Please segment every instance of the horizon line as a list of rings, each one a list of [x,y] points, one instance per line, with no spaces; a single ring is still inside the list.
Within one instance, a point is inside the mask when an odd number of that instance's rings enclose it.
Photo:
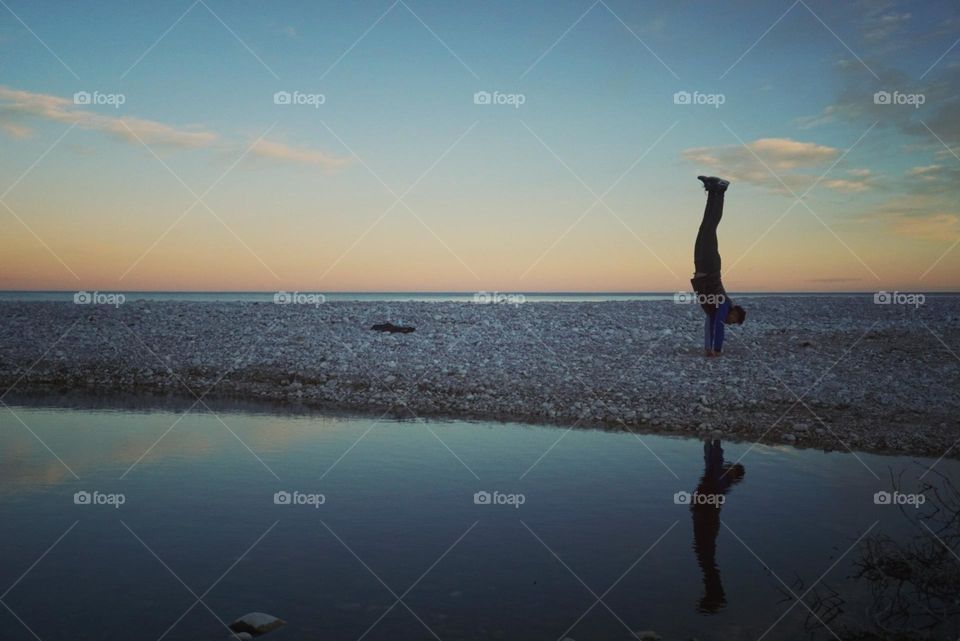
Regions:
[[[478,293],[507,293],[537,295],[671,295],[685,290],[657,290],[639,291],[617,290],[490,290],[359,290],[286,289],[266,290],[172,290],[154,289],[150,290],[118,289],[112,288],[106,291],[122,293],[143,294],[269,294],[288,291],[306,291],[329,294],[395,294],[470,295]],[[900,291],[898,290],[874,289],[870,290],[844,290],[840,291],[812,290],[746,290],[737,292],[741,295],[760,294],[872,294],[883,291]],[[21,293],[56,294],[67,294],[90,290],[81,288],[68,290],[56,289],[0,289],[0,295]],[[910,290],[914,293],[951,294],[960,294],[960,290],[950,290],[930,289],[928,290]]]

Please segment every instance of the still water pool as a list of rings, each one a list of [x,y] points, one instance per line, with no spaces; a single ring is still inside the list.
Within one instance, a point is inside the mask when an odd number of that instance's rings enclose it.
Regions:
[[[226,639],[224,623],[253,610],[285,618],[287,625],[265,638],[281,640],[432,639],[630,639],[631,631],[654,630],[666,639],[810,639],[816,595],[826,587],[842,596],[844,614],[829,625],[858,624],[869,618],[870,587],[851,578],[864,536],[906,537],[915,533],[897,506],[875,503],[875,492],[891,490],[890,474],[903,472],[906,490],[935,461],[864,454],[825,453],[780,447],[524,425],[289,414],[227,405],[140,408],[128,403],[121,408],[24,404],[0,408],[0,633],[3,640],[108,639]],[[957,462],[944,459],[934,469],[947,476],[960,477]],[[812,638],[835,638],[821,627]]]

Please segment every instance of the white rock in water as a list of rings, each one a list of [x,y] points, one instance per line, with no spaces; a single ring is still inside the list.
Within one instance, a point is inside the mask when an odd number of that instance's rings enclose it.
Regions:
[[[272,631],[284,625],[285,621],[276,617],[260,612],[253,612],[242,616],[229,625],[230,630],[236,633],[245,633],[256,636]]]
[[[253,639],[252,635],[246,632],[242,632],[238,633],[235,632],[228,638],[232,641],[249,641]]]

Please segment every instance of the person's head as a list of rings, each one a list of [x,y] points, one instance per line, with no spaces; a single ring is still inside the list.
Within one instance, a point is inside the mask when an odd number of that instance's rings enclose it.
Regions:
[[[724,320],[725,324],[741,324],[745,321],[746,315],[745,309],[738,305],[733,305],[728,311]]]
[[[736,463],[731,465],[729,464],[724,465],[723,471],[720,478],[726,478],[731,485],[741,482],[745,475],[745,468],[741,463]]]

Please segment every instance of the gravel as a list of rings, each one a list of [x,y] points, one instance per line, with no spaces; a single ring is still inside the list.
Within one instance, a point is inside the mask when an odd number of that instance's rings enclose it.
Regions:
[[[960,297],[928,296],[922,306],[874,304],[872,295],[853,296],[737,298],[750,312],[745,326],[729,328],[723,357],[707,359],[701,354],[703,315],[698,306],[667,301],[482,304],[459,302],[330,302],[312,305],[229,302],[132,301],[117,305],[0,301],[0,389],[27,393],[112,392],[271,400],[312,407],[366,412],[393,417],[426,416],[504,420],[692,435],[723,431],[724,438],[840,450],[856,450],[959,457],[960,429]],[[384,322],[416,326],[412,334],[371,332],[371,325]]]

